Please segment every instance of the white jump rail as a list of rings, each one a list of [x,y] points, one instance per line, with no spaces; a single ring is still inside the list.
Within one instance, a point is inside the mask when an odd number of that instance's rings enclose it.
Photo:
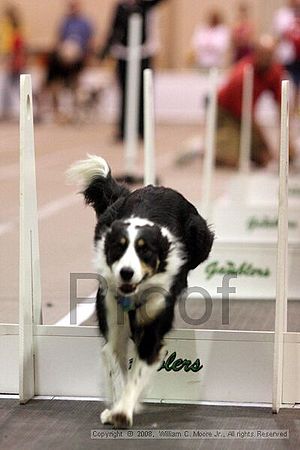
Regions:
[[[277,409],[300,402],[299,370],[300,364],[300,333],[290,333],[280,330],[277,325],[276,333],[280,332],[283,342],[284,357],[282,362],[282,355],[278,360],[283,370],[283,376],[277,378],[279,388],[272,393],[274,370],[277,366],[274,357],[274,332],[202,330],[181,329],[172,331],[166,338],[168,354],[149,391],[147,398],[153,401],[166,402],[193,403],[209,402],[214,404],[222,402],[241,405],[258,404],[275,404]],[[26,303],[26,308],[21,308],[20,327],[13,324],[0,324],[0,393],[20,393],[20,401],[24,402],[35,395],[66,396],[91,396],[99,398],[105,398],[104,380],[100,355],[101,351],[101,340],[97,327],[60,326],[38,325],[38,320],[30,320],[36,305],[40,304],[39,296],[33,294],[30,290],[32,302]],[[33,147],[30,157],[26,156],[26,174],[24,191],[31,189],[36,197]],[[25,348],[23,344],[18,347],[18,339],[25,331],[29,345]],[[25,361],[26,353],[30,358],[30,363],[18,368],[18,360]],[[32,202],[25,202],[24,207],[29,208],[26,213],[32,212]],[[28,109],[21,103],[22,117],[26,117]],[[282,320],[282,315],[277,308],[276,321]],[[26,255],[31,257],[30,247],[26,246]],[[279,403],[275,392],[283,393]],[[33,215],[34,223],[37,224],[36,207]],[[31,120],[24,122],[26,128],[30,128]],[[30,386],[24,397],[24,385]],[[30,270],[29,278],[31,282],[33,270]]]
[[[129,21],[129,33],[128,60],[126,78],[126,85],[125,130],[125,169],[127,174],[132,175],[135,170],[136,161],[138,149],[138,108],[140,95],[141,67],[140,61],[141,59],[142,22],[142,17],[138,14],[133,14]]]
[[[146,186],[151,184],[155,185],[156,180],[155,169],[155,123],[154,102],[153,73],[151,69],[145,69],[143,74],[144,78],[144,134],[145,132],[144,141],[144,185]]]

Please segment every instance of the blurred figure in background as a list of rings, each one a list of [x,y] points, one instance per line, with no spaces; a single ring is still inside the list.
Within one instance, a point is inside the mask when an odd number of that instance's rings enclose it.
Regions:
[[[254,25],[251,20],[249,16],[249,8],[247,3],[239,3],[238,8],[236,20],[232,28],[232,32],[233,62],[236,62],[248,55],[253,51],[254,31]]]
[[[152,8],[164,0],[123,0],[118,2],[115,8],[107,39],[102,50],[98,53],[101,60],[110,55],[117,60],[116,70],[117,78],[121,96],[118,128],[116,140],[124,140],[125,127],[126,93],[125,94],[128,51],[128,43],[129,21],[132,14],[139,14],[142,18],[142,48],[141,71],[140,96],[139,107],[139,119],[138,130],[140,138],[143,138],[144,131],[143,118],[143,70],[152,66],[152,60],[158,49],[158,43],[157,30],[155,26],[155,17]]]
[[[191,53],[188,57],[200,71],[205,74],[212,68],[224,68],[230,48],[230,29],[224,22],[223,16],[219,10],[212,10],[207,13],[205,24],[201,24],[197,25],[192,36],[191,45]],[[202,135],[192,135],[186,143],[188,151],[176,160],[176,164],[181,165],[189,162],[200,155],[203,150]],[[206,112],[209,100],[209,94],[204,92],[203,96],[200,100]]]
[[[229,27],[225,24],[222,16],[220,12],[216,10],[208,13],[206,24],[197,26],[192,37],[192,46],[195,56],[195,60],[198,67],[204,69],[209,69],[213,67],[224,67],[226,56],[228,52],[230,44],[230,32]]]
[[[19,13],[15,6],[10,5],[5,8],[3,18],[0,24],[0,45],[1,65],[4,72],[4,76],[2,89],[1,102],[2,119],[11,119],[14,115],[14,108],[17,103],[19,95],[19,84],[20,74],[25,71],[26,61],[26,51],[24,38]]]
[[[279,64],[274,61],[275,41],[269,36],[264,36],[255,44],[253,54],[240,60],[233,68],[226,83],[221,88],[218,94],[218,111],[216,141],[216,160],[218,164],[231,167],[237,167],[239,160],[240,138],[242,107],[243,80],[245,67],[250,63],[254,69],[253,102],[253,115],[255,106],[262,93],[267,90],[272,93],[277,104],[280,108],[281,96],[281,82],[284,76],[284,68]],[[267,142],[259,125],[253,120],[251,155],[252,160],[258,167],[264,167],[270,162],[273,157],[272,152]],[[294,156],[294,152],[292,148],[290,150],[290,159],[292,160]]]
[[[79,76],[85,66],[87,58],[91,51],[92,44],[92,40],[94,33],[93,27],[90,20],[84,16],[81,10],[81,2],[73,0],[68,3],[68,11],[59,28],[57,43],[54,50],[49,58],[44,90],[50,94],[52,98],[53,109],[55,117],[59,121],[64,120],[59,110],[59,100],[58,96],[62,86],[64,86],[71,89],[73,96],[73,114],[76,110],[76,94]]]
[[[295,87],[294,104],[294,112],[299,112],[300,88],[300,0],[289,0],[286,7],[283,7],[276,11],[273,22],[274,31],[278,40],[277,56],[279,60],[286,68],[290,75]]]

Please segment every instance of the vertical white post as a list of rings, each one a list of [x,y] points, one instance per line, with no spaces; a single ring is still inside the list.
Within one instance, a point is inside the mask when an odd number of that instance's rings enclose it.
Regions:
[[[129,44],[127,64],[126,83],[126,90],[125,131],[125,169],[127,174],[131,174],[134,172],[138,148],[138,109],[140,94],[140,87],[141,69],[140,58],[141,60],[142,20],[139,14],[135,14],[130,18],[129,25]]]
[[[279,186],[278,230],[277,270],[276,302],[275,321],[274,346],[273,386],[273,391],[272,408],[274,413],[278,413],[282,403],[283,369],[283,357],[284,345],[283,347],[284,334],[287,330],[287,291],[288,263],[288,177],[289,155],[289,82],[285,79],[282,83],[281,106],[281,128],[280,151]]]
[[[20,402],[25,403],[34,396],[34,346],[33,325],[41,323],[41,288],[38,231],[37,202],[35,164],[32,96],[31,75],[21,75],[20,80],[20,244],[19,267],[19,386]]]
[[[241,129],[240,142],[240,153],[239,164],[240,172],[245,174],[249,173],[250,167],[251,152],[252,132],[252,113],[253,91],[253,66],[249,64],[245,67],[244,71],[243,84],[242,107]]]
[[[212,181],[215,163],[215,141],[216,125],[217,103],[217,94],[218,72],[217,68],[212,68],[209,75],[210,85],[209,101],[206,121],[205,142],[205,150],[203,166],[202,198],[202,209],[201,214],[210,221],[212,212],[212,197],[211,193],[212,189]]]
[[[154,101],[153,78],[153,73],[151,69],[145,69],[143,74],[144,78],[144,130],[145,134],[144,139],[144,185],[146,186],[150,184],[155,185],[155,124]]]

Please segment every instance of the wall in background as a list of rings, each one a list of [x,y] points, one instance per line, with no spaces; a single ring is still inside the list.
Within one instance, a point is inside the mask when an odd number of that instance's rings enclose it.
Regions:
[[[160,67],[178,68],[186,67],[189,53],[191,37],[196,24],[203,21],[208,11],[213,8],[217,8],[222,11],[226,20],[229,24],[233,22],[237,6],[241,0],[228,0],[224,1],[218,0],[167,0],[159,8],[160,21],[161,51],[157,62]],[[0,12],[7,3],[12,3],[18,6],[22,14],[29,46],[33,49],[44,50],[50,49],[55,41],[57,27],[64,12],[68,0],[0,0]],[[100,45],[106,34],[112,12],[113,7],[117,0],[82,0],[83,7],[87,15],[91,16],[97,30],[96,42]],[[256,27],[257,34],[270,31],[273,13],[275,9],[285,4],[286,0],[248,0]]]

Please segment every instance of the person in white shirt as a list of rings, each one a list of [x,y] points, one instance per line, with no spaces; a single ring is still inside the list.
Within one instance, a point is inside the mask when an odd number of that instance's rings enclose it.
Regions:
[[[192,39],[192,46],[195,56],[196,63],[199,68],[205,69],[209,69],[213,67],[223,67],[226,60],[226,55],[230,46],[230,32],[229,27],[225,25],[221,14],[217,11],[211,11],[208,15],[206,25],[198,25],[195,30]]]

